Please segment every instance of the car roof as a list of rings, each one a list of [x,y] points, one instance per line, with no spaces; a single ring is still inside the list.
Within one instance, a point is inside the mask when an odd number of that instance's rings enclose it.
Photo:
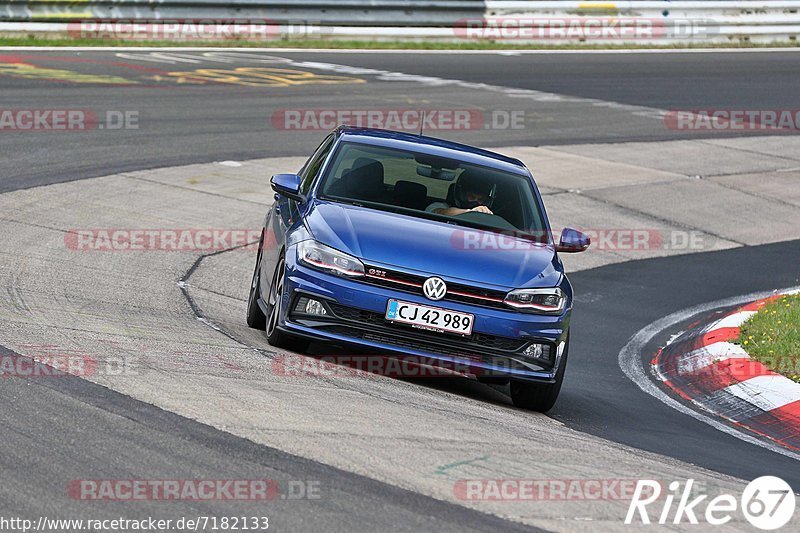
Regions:
[[[508,171],[514,173],[528,176],[529,172],[525,166],[520,160],[497,153],[468,145],[433,137],[402,132],[387,130],[346,126],[340,126],[336,131],[341,135],[341,139],[345,141],[357,142],[390,148],[397,148],[415,151],[431,155],[455,159],[469,163]]]

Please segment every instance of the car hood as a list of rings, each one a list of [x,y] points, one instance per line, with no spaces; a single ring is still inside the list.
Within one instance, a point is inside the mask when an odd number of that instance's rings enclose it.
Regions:
[[[510,236],[361,207],[315,200],[310,206],[305,218],[306,228],[318,241],[362,259],[367,263],[413,271],[424,275],[428,274],[506,288],[555,286],[560,282],[562,268],[555,255],[553,247]]]

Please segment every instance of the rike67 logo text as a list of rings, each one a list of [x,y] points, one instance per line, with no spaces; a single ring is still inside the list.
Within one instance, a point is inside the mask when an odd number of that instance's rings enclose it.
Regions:
[[[696,490],[693,494],[694,480],[689,478],[685,483],[673,480],[668,486],[668,490],[665,495],[660,482],[652,480],[639,480],[625,518],[625,524],[631,524],[638,521],[645,525],[654,522],[661,524],[699,524],[701,520],[711,525],[723,525],[742,515],[754,527],[764,530],[775,530],[789,523],[794,513],[795,505],[795,496],[789,484],[775,476],[762,476],[750,482],[745,488],[740,498],[727,494],[721,494],[709,499],[708,495]],[[649,513],[656,511],[654,517]]]

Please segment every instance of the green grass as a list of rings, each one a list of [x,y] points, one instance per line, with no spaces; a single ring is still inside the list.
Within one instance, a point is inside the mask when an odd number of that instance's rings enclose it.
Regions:
[[[742,325],[737,343],[741,345],[750,355],[769,368],[791,379],[796,382],[800,383],[800,294],[790,296],[783,296],[765,306]]]
[[[85,39],[55,36],[26,35],[28,36],[0,36],[0,46],[87,46],[106,47],[110,46],[139,47],[206,47],[323,48],[327,49],[446,50],[565,50],[666,49],[701,48],[745,48],[796,47],[800,46],[797,41],[762,43],[754,43],[744,40],[734,39],[727,43],[692,43],[669,45],[600,44],[533,44],[486,41],[406,41],[402,40],[388,41],[361,40],[308,39],[242,40],[207,41],[141,41],[131,40]]]

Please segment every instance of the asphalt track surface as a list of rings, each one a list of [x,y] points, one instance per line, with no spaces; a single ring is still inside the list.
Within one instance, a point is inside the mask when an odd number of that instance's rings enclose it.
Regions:
[[[615,365],[620,348],[640,329],[660,318],[677,311],[715,300],[800,284],[800,241],[716,252],[626,263],[570,274],[578,299],[572,325],[577,358],[571,358],[569,378],[556,406],[549,414],[574,428],[637,447],[667,455],[746,479],[752,479],[766,472],[780,472],[795,489],[800,488],[800,471],[795,460],[745,443],[671,409],[641,392]],[[645,368],[656,350],[683,329],[679,326],[656,337],[642,353]],[[697,317],[687,318],[684,326]],[[712,274],[725,271],[725,276]]]
[[[48,378],[3,380],[0,392],[5,407],[0,418],[4,428],[2,466],[5,482],[0,492],[3,516],[100,519],[116,515],[141,520],[150,517],[176,520],[206,516],[269,516],[270,530],[287,531],[412,531],[427,530],[448,531],[531,530],[493,516],[434,499],[269,448],[175,415],[82,379],[60,376]],[[227,501],[153,501],[137,502],[133,510],[127,501],[93,510],[84,501],[64,497],[68,480],[88,478],[95,479],[270,479],[280,484],[282,496],[269,502]],[[317,484],[319,499],[287,499],[290,480],[306,480]]]
[[[165,412],[78,378],[47,381],[11,380],[0,381],[0,397],[7,407],[1,414],[7,451],[0,460],[5,475],[26,489],[14,491],[7,482],[0,493],[4,508],[17,514],[41,514],[42,507],[62,516],[79,509],[52,486],[53,468],[58,478],[73,479],[104,464],[110,477],[164,477],[166,463],[177,476],[190,472],[197,478],[252,476],[255,471],[272,478],[320,478],[334,488],[324,501],[294,504],[283,527],[294,530],[438,529],[513,530],[518,525],[268,448]],[[612,265],[570,275],[578,297],[573,322],[570,365],[562,395],[550,415],[575,429],[745,479],[767,474],[780,475],[800,491],[800,472],[796,461],[744,442],[672,410],[638,389],[622,372],[616,360],[620,349],[640,328],[675,311],[722,298],[799,285],[800,241]],[[313,85],[296,92],[217,84],[199,86],[154,80],[150,86],[79,84],[42,79],[0,77],[0,108],[89,107],[99,110],[139,110],[141,129],[79,134],[3,133],[0,192],[138,169],[207,161],[301,154],[312,150],[322,133],[277,131],[270,126],[269,114],[277,109],[300,108],[321,102],[363,108],[378,105],[413,106],[418,100],[451,101],[490,108],[491,98],[482,102],[469,88],[449,85],[437,93],[406,82],[373,83],[374,75],[362,75],[367,83],[354,85]],[[719,107],[768,109],[793,108],[800,82],[796,53],[773,53],[582,55],[323,54],[272,52],[273,56],[430,76],[510,88],[542,91],[654,109]],[[536,101],[536,127],[521,131],[455,132],[448,137],[484,146],[673,139],[683,134],[665,129],[663,123],[611,106],[555,106]],[[168,70],[176,66],[121,59],[108,52],[6,52],[38,65],[106,74],[131,73],[130,64]],[[214,513],[213,506],[170,507],[174,515]],[[645,362],[668,333],[664,331],[641,356]],[[553,121],[549,114],[566,114]]]
[[[0,51],[0,66],[19,62],[42,68],[118,76],[133,82],[114,86],[3,76],[0,105],[9,108],[87,108],[100,113],[132,110],[138,113],[139,129],[90,131],[77,135],[51,135],[41,144],[39,132],[17,132],[3,139],[3,153],[14,156],[0,159],[0,191],[152,167],[230,159],[237,160],[305,153],[317,144],[321,131],[280,131],[272,126],[270,117],[279,110],[328,107],[357,109],[472,108],[489,112],[498,108],[496,95],[455,84],[437,86],[405,82],[402,77],[376,85],[377,74],[357,75],[367,83],[334,85],[313,84],[287,88],[255,87],[225,83],[191,84],[169,73],[208,69],[230,69],[238,67],[296,68],[291,65],[247,58],[244,53],[228,64],[192,52],[183,60],[154,61],[150,52],[132,51],[120,56],[111,52]],[[526,117],[523,129],[447,131],[447,138],[482,146],[542,145],[659,140],[737,135],[733,132],[684,132],[667,129],[662,120],[640,115],[655,110],[710,108],[751,109],[794,109],[800,78],[796,53],[591,54],[585,55],[403,54],[252,52],[251,58],[276,57],[285,60],[350,66],[496,86],[510,91],[537,91],[545,94],[515,95],[500,111],[523,111]],[[298,70],[323,74],[338,74],[298,66]],[[550,92],[560,96],[554,101],[547,98]]]

